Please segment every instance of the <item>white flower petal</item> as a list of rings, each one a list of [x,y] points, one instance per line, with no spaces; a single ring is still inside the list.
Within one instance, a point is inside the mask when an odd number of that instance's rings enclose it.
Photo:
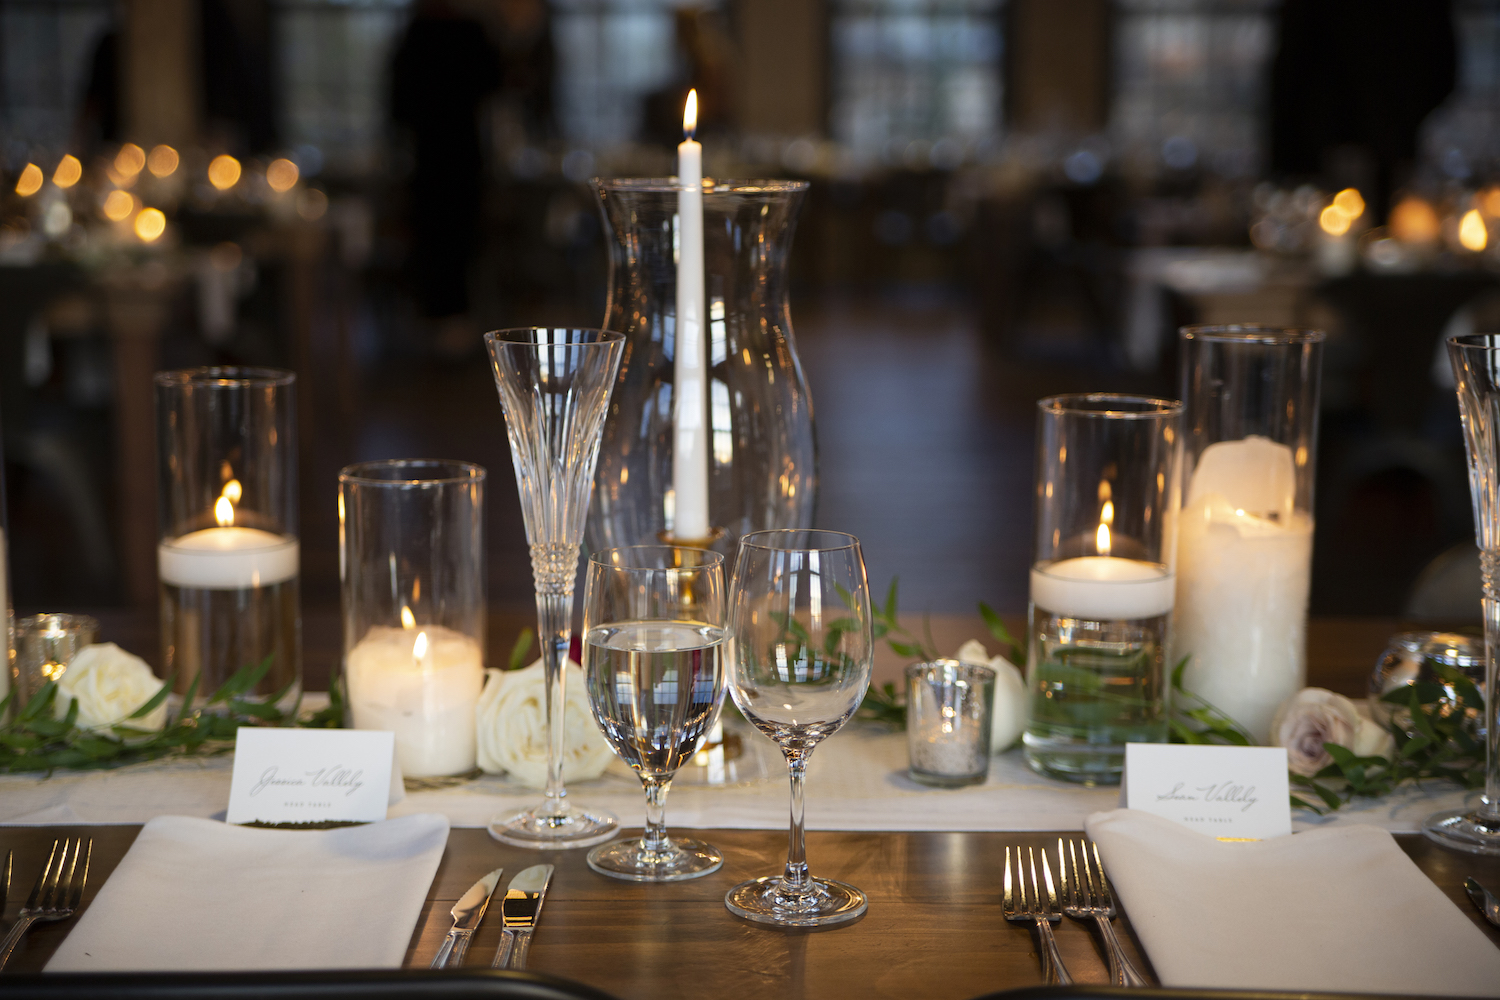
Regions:
[[[540,659],[527,668],[515,671],[486,670],[486,683],[476,708],[478,763],[481,769],[490,773],[507,772],[529,787],[545,788],[547,763],[544,667]],[[565,784],[599,777],[614,754],[594,719],[587,698],[585,673],[576,662],[568,661],[565,687],[563,779]]]
[[[65,717],[73,700],[78,702],[77,725],[94,730],[105,730],[116,724],[124,724],[134,728],[159,731],[165,723],[167,707],[165,701],[141,719],[126,720],[130,715],[156,695],[164,682],[156,677],[145,661],[112,643],[90,645],[79,651],[58,680],[58,695],[54,703],[54,712],[58,718]]]

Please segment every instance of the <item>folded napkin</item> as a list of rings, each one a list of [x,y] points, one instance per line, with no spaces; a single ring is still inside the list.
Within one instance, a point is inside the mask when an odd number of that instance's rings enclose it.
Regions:
[[[1123,809],[1089,815],[1085,830],[1095,839],[1122,906],[1164,986],[1185,987],[1335,991],[1493,997],[1500,994],[1500,951],[1403,852],[1388,832],[1372,826],[1340,826],[1250,843],[1221,842],[1168,820],[1139,811]]]
[[[50,972],[399,968],[446,845],[449,825],[445,816],[424,813],[364,826],[318,831],[294,831],[240,827],[198,818],[163,816],[149,821],[45,969]]]

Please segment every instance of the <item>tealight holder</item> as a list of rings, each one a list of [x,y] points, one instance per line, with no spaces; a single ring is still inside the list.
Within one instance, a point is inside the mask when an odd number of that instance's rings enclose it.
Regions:
[[[910,763],[909,774],[915,782],[942,787],[958,787],[985,782],[989,770],[995,670],[985,665],[964,663],[953,659],[941,659],[907,666],[907,728]]]
[[[300,700],[302,681],[299,580],[300,547],[297,532],[297,462],[294,372],[259,368],[200,368],[156,373],[155,379],[158,434],[160,531],[158,553],[163,671],[174,680],[174,690],[200,704],[240,669],[265,670],[247,694],[274,699],[287,710]]]
[[[353,464],[340,471],[338,498],[344,678],[352,727],[394,732],[397,758],[407,783],[427,786],[449,784],[476,771],[476,707],[484,681],[485,597],[483,519],[484,468],[470,463],[421,458]]]
[[[86,615],[46,613],[25,617],[17,623],[15,636],[16,658],[15,664],[16,702],[18,710],[48,682],[59,680],[77,653],[95,642],[99,628],[98,620]]]

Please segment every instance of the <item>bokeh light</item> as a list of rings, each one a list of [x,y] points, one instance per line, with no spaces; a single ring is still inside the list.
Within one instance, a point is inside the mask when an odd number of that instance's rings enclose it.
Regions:
[[[1358,190],[1353,188],[1347,188],[1338,192],[1332,200],[1332,204],[1341,210],[1351,221],[1357,219],[1364,213],[1366,206],[1363,198]]]
[[[44,176],[40,168],[35,163],[28,163],[19,176],[15,191],[19,195],[25,197],[35,194],[42,187]]]
[[[145,242],[151,242],[157,239],[164,233],[166,225],[166,217],[161,210],[154,208],[144,208],[136,217],[134,224],[134,229],[137,236]]]
[[[1462,216],[1458,231],[1458,238],[1461,245],[1466,249],[1473,252],[1479,252],[1484,250],[1488,241],[1488,236],[1485,223],[1478,209],[1471,209]]]
[[[328,205],[328,198],[324,192],[316,188],[306,188],[298,198],[297,207],[298,214],[307,221],[314,221],[320,218],[326,213]]]
[[[114,169],[120,174],[126,177],[133,177],[141,171],[147,162],[145,154],[141,147],[132,143],[126,143],[120,149],[114,161]]]
[[[1342,236],[1348,232],[1354,219],[1337,204],[1331,204],[1322,209],[1319,216],[1319,225],[1324,232],[1335,237]]]
[[[104,216],[111,221],[119,222],[128,218],[135,208],[135,198],[127,192],[122,190],[114,190],[106,198],[103,204],[102,209]]]
[[[169,176],[176,171],[180,162],[180,157],[176,150],[169,145],[161,144],[154,147],[146,161],[147,167],[154,176],[161,178]]]
[[[268,185],[276,192],[283,193],[291,189],[298,181],[300,172],[296,164],[286,158],[280,158],[271,162],[267,168],[266,175]]]
[[[79,159],[71,154],[67,154],[62,157],[54,173],[53,182],[60,188],[69,188],[78,183],[82,176],[82,165]]]
[[[218,190],[227,190],[237,183],[241,175],[242,169],[238,160],[228,154],[222,154],[211,161],[208,168],[208,178],[211,184]]]

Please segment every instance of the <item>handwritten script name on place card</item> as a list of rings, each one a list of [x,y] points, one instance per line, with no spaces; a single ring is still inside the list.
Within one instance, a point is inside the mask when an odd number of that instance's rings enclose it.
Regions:
[[[1121,804],[1179,822],[1217,838],[1229,840],[1263,839],[1291,833],[1289,794],[1285,748],[1155,744],[1127,744]]]
[[[384,820],[389,802],[394,748],[393,733],[350,730],[304,730],[244,727],[238,730],[227,822],[234,823],[299,824]]]

